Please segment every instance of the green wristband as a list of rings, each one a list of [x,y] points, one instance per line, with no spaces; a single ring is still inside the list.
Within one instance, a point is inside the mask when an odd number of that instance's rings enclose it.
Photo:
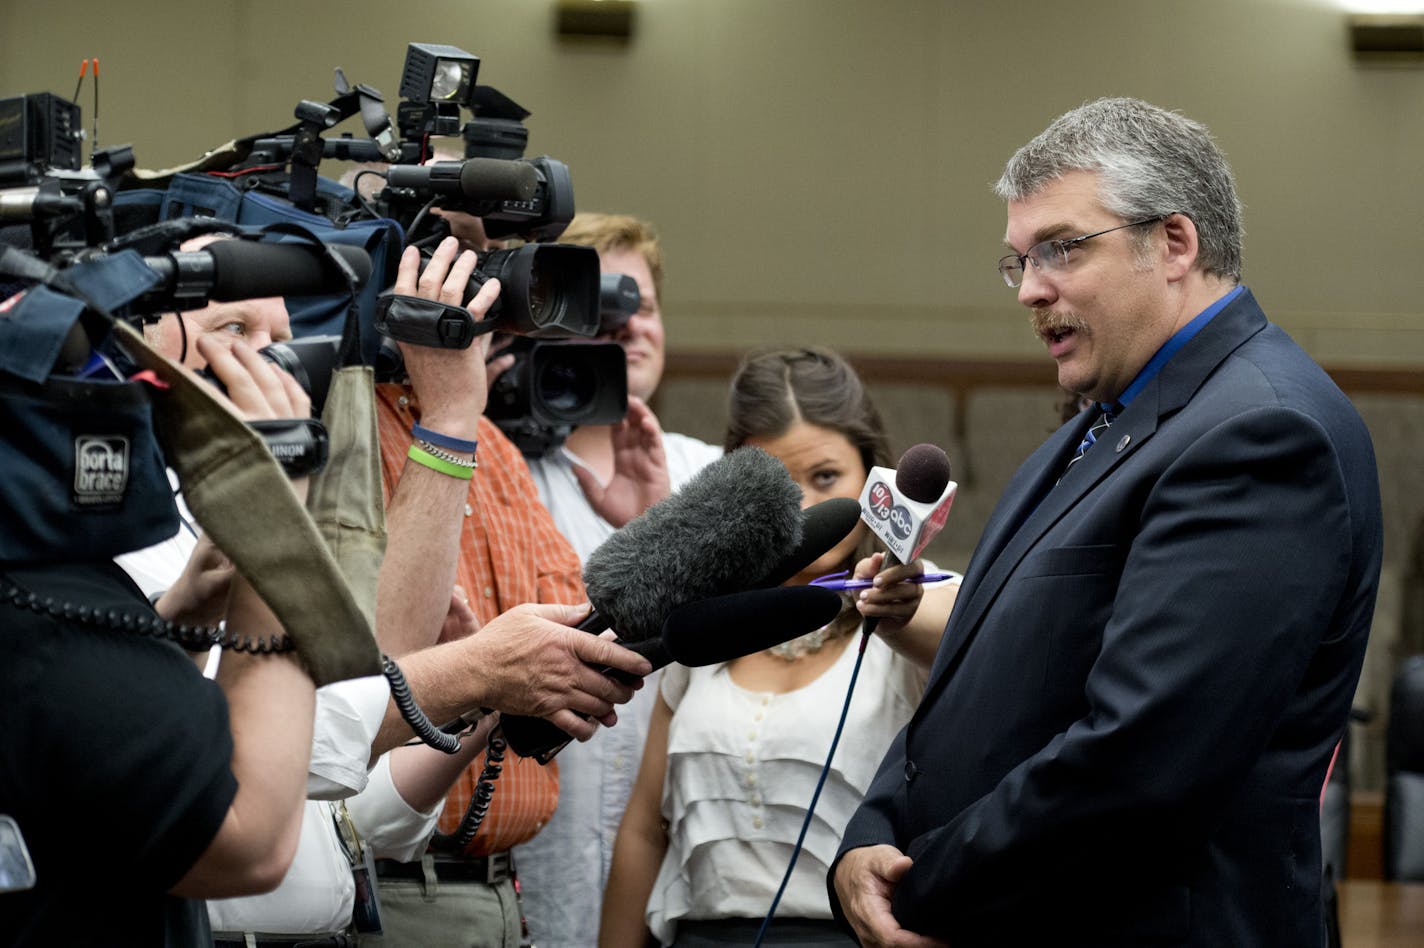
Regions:
[[[465,480],[472,480],[474,466],[463,466],[455,464],[437,457],[413,444],[409,449],[407,455],[409,459],[430,469],[449,476]]]

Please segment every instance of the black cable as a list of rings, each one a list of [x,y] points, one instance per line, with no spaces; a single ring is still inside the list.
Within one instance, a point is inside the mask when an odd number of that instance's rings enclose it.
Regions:
[[[131,632],[174,641],[189,652],[203,652],[215,645],[226,650],[255,655],[280,654],[294,651],[295,645],[286,634],[264,637],[240,636],[221,627],[183,625],[162,618],[155,613],[142,614],[80,605],[50,597],[42,597],[15,584],[7,576],[0,588],[0,603],[19,609],[27,609],[37,614],[106,630]]]
[[[435,833],[430,842],[431,849],[443,852],[462,852],[475,835],[487,814],[495,789],[495,783],[500,775],[507,745],[505,739],[496,732],[491,735],[486,750],[486,762],[478,779],[475,790],[465,815],[453,834]]]
[[[863,632],[856,659],[847,689],[846,697],[831,745],[810,802],[786,871],[755,939],[754,948],[760,948],[781,899],[789,883],[814,814],[815,808],[829,773],[848,715],[851,700],[866,649],[872,632],[867,627]]]
[[[393,699],[402,717],[422,742],[447,754],[454,754],[461,747],[457,737],[443,732],[435,726],[414,701],[408,684],[394,660],[382,654],[382,671],[388,681]]]

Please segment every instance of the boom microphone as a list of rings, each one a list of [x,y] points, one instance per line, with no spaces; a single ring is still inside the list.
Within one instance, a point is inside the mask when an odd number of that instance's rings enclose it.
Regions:
[[[802,539],[801,493],[780,461],[758,448],[742,447],[707,466],[677,492],[653,506],[608,538],[587,560],[584,571],[585,587],[597,613],[625,640],[641,641],[657,637],[671,608],[748,587],[778,566]]]
[[[387,186],[444,195],[460,195],[467,199],[478,201],[528,201],[534,197],[538,186],[538,174],[533,165],[521,161],[476,157],[458,161],[438,161],[420,165],[392,165],[386,172]]]
[[[146,306],[203,306],[210,300],[227,301],[276,296],[297,296],[345,293],[348,288],[346,275],[326,257],[324,250],[307,243],[270,243],[245,240],[219,240],[197,251],[178,251],[162,255],[144,257],[144,263],[160,277],[159,285],[140,299]],[[355,273],[357,285],[364,285],[371,275],[371,260],[365,249],[339,244],[325,244]]]

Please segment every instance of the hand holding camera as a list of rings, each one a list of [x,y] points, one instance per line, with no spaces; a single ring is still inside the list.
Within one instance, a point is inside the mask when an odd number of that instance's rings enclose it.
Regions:
[[[465,348],[439,348],[399,341],[406,371],[420,401],[424,425],[452,436],[474,441],[478,417],[484,412],[488,391],[485,362],[490,336],[484,335]],[[479,261],[473,251],[460,251],[456,237],[446,237],[424,264],[416,247],[407,247],[402,255],[394,290],[396,295],[436,301],[449,307],[462,307],[467,287]],[[483,320],[499,298],[500,282],[492,278],[481,285],[466,308],[473,320]]]

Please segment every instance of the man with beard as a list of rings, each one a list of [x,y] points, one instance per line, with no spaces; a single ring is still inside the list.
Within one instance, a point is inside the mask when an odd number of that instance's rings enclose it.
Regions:
[[[969,565],[918,710],[890,749],[828,876],[833,905],[865,945],[1068,945],[1323,946],[1319,791],[1358,680],[1378,583],[1382,539],[1378,481],[1370,438],[1358,414],[1321,369],[1263,313],[1240,279],[1240,206],[1229,167],[1204,125],[1136,100],[1108,98],[1064,114],[1011,158],[995,189],[1007,202],[1006,254],[998,265],[1057,364],[1059,385],[1095,403],[1052,435],[1011,478]]]

